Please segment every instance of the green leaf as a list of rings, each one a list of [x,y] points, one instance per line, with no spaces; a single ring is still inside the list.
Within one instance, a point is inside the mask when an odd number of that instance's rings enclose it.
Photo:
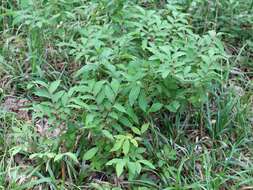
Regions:
[[[54,162],[56,162],[60,160],[63,160],[61,159],[65,156],[67,156],[77,163],[78,163],[78,161],[76,155],[70,152],[65,152],[67,153],[57,154],[54,158]],[[48,154],[47,155],[48,157]]]
[[[160,110],[162,108],[163,104],[159,103],[154,103],[149,110],[149,113],[156,112]]]
[[[142,133],[146,132],[149,126],[149,123],[146,123],[142,125],[141,129],[141,133]]]
[[[130,116],[133,121],[137,124],[139,124],[139,121],[137,115],[135,113],[133,108],[129,105],[128,104],[127,111],[127,115]]]
[[[162,73],[162,77],[163,79],[167,78],[171,71],[168,69],[167,70],[163,70]]]
[[[93,90],[93,93],[96,97],[98,93],[99,93],[103,86],[104,82],[105,81],[99,81],[95,83]]]
[[[54,159],[54,162],[56,162],[62,159],[63,155],[64,154],[57,154]]]
[[[83,103],[85,102],[78,98],[73,98],[69,101],[72,102],[77,106],[81,108],[85,108],[85,109],[89,110],[89,105],[88,105],[85,103]]]
[[[93,158],[98,151],[98,147],[93,147],[95,148],[92,148],[85,153],[83,157],[83,160],[89,160]]]
[[[150,161],[146,160],[139,160],[137,161],[147,166],[152,169],[155,169],[155,167]]]
[[[34,93],[36,96],[43,97],[51,99],[51,96],[46,89],[37,89]]]
[[[109,139],[114,140],[114,138],[112,134],[107,130],[102,130],[103,135]]]
[[[128,154],[130,147],[130,145],[129,140],[125,140],[123,144],[123,152],[126,156]]]
[[[89,63],[89,64],[84,65],[82,68],[77,71],[74,77],[76,78],[83,74],[92,70],[95,69],[96,66],[93,64]]]
[[[22,151],[24,149],[22,147],[16,146],[14,147],[13,147],[10,151],[12,155],[13,156]],[[32,156],[36,154],[32,154],[32,155],[29,156],[32,157]],[[29,158],[31,159],[33,158]]]
[[[127,166],[130,173],[134,175],[136,172],[136,166],[135,162],[127,162]]]
[[[117,109],[119,111],[123,113],[126,113],[126,111],[124,107],[118,103],[116,103],[113,107]]]
[[[111,112],[107,115],[116,120],[118,120],[118,113],[114,112]]]
[[[97,103],[100,104],[104,101],[105,97],[105,92],[104,91],[106,90],[102,89],[98,94],[96,98]]]
[[[63,91],[59,91],[52,96],[52,100],[53,102],[57,102],[63,95],[65,92]]]
[[[111,87],[115,94],[117,94],[119,90],[120,86],[120,82],[118,80],[114,79],[112,79],[111,86]]]
[[[30,6],[31,5],[31,1],[29,0],[21,0],[20,3],[20,5],[22,8],[24,10]]]
[[[138,162],[135,163],[136,169],[137,174],[140,174],[142,167],[140,163]]]
[[[136,147],[138,147],[138,142],[134,139],[130,139],[130,142]]]
[[[187,66],[185,67],[183,73],[184,71],[184,75],[187,75],[191,70],[191,66]]]
[[[91,113],[90,113],[86,115],[85,121],[85,125],[88,125],[92,123],[95,117],[95,115]]]
[[[108,99],[112,102],[114,102],[114,100],[115,96],[113,91],[110,86],[106,85],[105,88],[105,94]]]
[[[133,125],[128,118],[127,118],[123,116],[123,118],[122,116],[119,120],[120,123],[128,127],[132,127]]]
[[[116,159],[113,159],[107,162],[106,165],[109,166],[107,165],[112,165],[117,163],[119,159],[115,158]]]
[[[119,159],[117,163],[116,164],[116,171],[117,177],[121,177],[120,176],[123,172],[124,167],[126,163],[123,159]]]
[[[67,152],[62,155],[67,156],[70,158],[75,162],[78,163],[78,161],[77,157],[74,153],[68,152]]]
[[[180,103],[179,102],[175,100],[176,101],[171,102],[170,104],[166,106],[167,109],[172,112],[176,112],[180,106]]]
[[[140,92],[140,86],[136,85],[131,89],[129,96],[129,102],[132,107],[138,97]]]
[[[111,152],[119,150],[121,148],[124,141],[124,138],[117,140],[112,149],[110,150]]]
[[[132,130],[135,134],[140,135],[141,135],[141,131],[137,128],[135,127],[131,127]]]
[[[34,83],[37,84],[38,84],[46,88],[48,88],[48,84],[43,81],[37,80],[35,80]]]
[[[55,80],[57,81],[52,82],[49,87],[49,89],[48,89],[51,94],[52,94],[56,91],[59,86],[61,81],[59,80]]]
[[[139,97],[138,100],[139,107],[145,112],[147,111],[148,104],[145,96],[143,92],[141,92]]]
[[[69,98],[67,93],[64,93],[62,97],[61,96],[61,101],[64,106],[67,105]]]

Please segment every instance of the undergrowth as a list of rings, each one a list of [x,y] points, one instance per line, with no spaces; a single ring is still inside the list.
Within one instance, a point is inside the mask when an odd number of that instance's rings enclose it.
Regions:
[[[252,103],[253,13],[251,1],[234,0],[206,1],[195,0],[173,1],[87,0],[38,0],[2,0],[1,4],[0,25],[0,102],[0,188],[13,190],[28,189],[106,189],[110,190],[129,189],[137,190],[154,189],[176,190],[189,189],[253,189]]]

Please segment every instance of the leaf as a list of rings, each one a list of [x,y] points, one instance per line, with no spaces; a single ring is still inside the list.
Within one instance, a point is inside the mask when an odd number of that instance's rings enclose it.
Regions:
[[[132,174],[134,175],[136,172],[136,166],[135,162],[127,162],[128,171]]]
[[[98,151],[98,147],[93,147],[95,148],[92,148],[85,153],[83,157],[83,160],[89,160],[95,156],[95,155]]]
[[[148,104],[145,96],[144,93],[140,93],[140,95],[138,99],[138,103],[140,108],[145,112],[147,111]]]
[[[168,69],[167,70],[163,70],[162,73],[162,77],[163,79],[167,78],[171,71]]]
[[[114,138],[112,134],[107,130],[102,130],[103,135],[109,139],[114,140]]]
[[[119,159],[115,158],[116,159],[113,159],[107,162],[106,165],[109,166],[107,165],[112,165],[117,163]]]
[[[62,159],[64,155],[62,154],[57,154],[54,159],[54,162],[56,162],[60,160],[62,160]]]
[[[96,97],[97,95],[100,91],[102,89],[104,82],[105,81],[99,81],[97,82],[96,82],[94,86],[93,93]]]
[[[105,98],[105,93],[103,88],[98,94],[96,98],[97,103],[100,104],[102,103]]]
[[[42,155],[39,153],[34,153],[30,155],[29,158],[30,159],[38,158],[42,158]]]
[[[22,147],[16,146],[14,147],[10,150],[11,152],[12,157],[13,156],[22,151]],[[30,157],[31,157],[35,154],[31,154],[33,155],[30,155]],[[32,159],[33,158],[31,158],[31,159]]]
[[[121,117],[119,120],[120,123],[128,127],[132,127],[133,126],[129,119],[125,117]]]
[[[111,150],[110,149],[111,152],[119,150],[121,148],[124,141],[124,138],[121,139],[117,141],[116,142]]]
[[[89,63],[89,64],[84,65],[82,68],[77,71],[74,77],[76,78],[83,74],[92,70],[95,69],[96,66],[93,64]]]
[[[125,140],[123,144],[123,152],[126,156],[128,154],[130,147],[130,145],[129,140]]]
[[[176,112],[180,106],[180,103],[179,102],[175,100],[176,101],[171,102],[170,104],[166,106],[167,109],[172,112]]]
[[[81,108],[84,108],[88,110],[91,109],[88,107],[90,106],[85,103],[83,103],[85,102],[78,98],[73,98],[69,101],[71,102],[75,103],[73,104]]]
[[[172,55],[173,59],[176,59],[182,56],[186,55],[186,53],[181,51],[178,51]]]
[[[24,8],[24,10],[30,6],[28,5],[32,5],[30,3],[32,2],[29,0],[21,0],[20,2],[20,6],[21,6],[23,10]]]
[[[113,91],[110,86],[106,85],[105,88],[105,94],[108,99],[112,102],[114,102],[114,98],[115,96]]]
[[[129,102],[132,107],[138,97],[140,92],[140,86],[136,85],[131,89],[129,96]]]
[[[111,112],[107,115],[116,120],[118,120],[118,114],[115,112]]]
[[[126,112],[125,108],[121,105],[122,104],[116,103],[113,107],[117,109],[119,111],[123,113],[127,113]]]
[[[135,127],[131,127],[132,130],[135,134],[140,135],[141,135],[141,131],[137,128]]]
[[[74,153],[70,152],[66,152],[65,154],[64,152],[64,156],[68,156],[70,158],[75,162],[78,163],[78,161],[77,157]]]
[[[49,93],[53,94],[57,89],[59,86],[61,81],[59,80],[57,80],[53,82],[49,85],[49,90],[48,88],[49,92]]]
[[[138,142],[134,139],[130,139],[130,142],[136,147],[138,147]]]
[[[159,103],[154,103],[149,110],[149,113],[156,112],[160,110],[162,108],[163,104]]]
[[[76,155],[70,152],[68,152],[61,154],[57,154],[54,158],[54,162],[56,162],[60,160],[63,160],[61,159],[65,156],[67,156],[75,162],[78,163],[78,159],[77,159]]]
[[[184,75],[187,75],[191,70],[191,66],[187,66],[185,67],[183,73],[184,71]]]
[[[62,97],[61,96],[61,101],[64,106],[67,105],[69,98],[67,93],[64,93]]]
[[[35,80],[34,83],[37,84],[38,84],[46,88],[48,88],[48,84],[43,81],[37,80]]]
[[[159,49],[162,50],[167,56],[169,60],[171,57],[171,55],[172,47],[168,45],[163,45],[165,46],[160,46]]]
[[[52,179],[50,178],[46,178],[44,177],[40,179],[32,180],[31,182],[27,183],[25,183],[21,186],[19,186],[21,190],[22,189],[34,189],[35,186],[42,186],[42,184],[48,184],[52,183]]]
[[[120,86],[120,82],[118,80],[114,79],[112,79],[111,86],[111,87],[115,94],[117,94],[119,90]]]
[[[65,92],[63,91],[59,91],[52,96],[52,100],[53,102],[57,102],[63,95]]]
[[[146,160],[139,160],[137,161],[147,166],[152,169],[155,169],[155,167],[150,161]]]
[[[137,124],[139,124],[139,121],[137,115],[135,113],[133,108],[129,105],[128,104],[127,111],[127,115],[130,116],[133,121]]]
[[[119,176],[123,173],[123,169],[126,163],[123,159],[119,159],[117,163],[116,164],[116,171],[117,177],[121,177]]]
[[[141,133],[142,133],[146,132],[149,126],[149,123],[146,123],[142,125],[141,129]]]
[[[140,163],[138,162],[135,163],[136,169],[137,174],[140,174],[142,167]]]
[[[34,93],[36,96],[43,97],[51,99],[51,96],[46,89],[37,89]]]
[[[92,123],[95,117],[95,115],[91,113],[90,113],[86,115],[85,121],[85,125],[88,125]]]

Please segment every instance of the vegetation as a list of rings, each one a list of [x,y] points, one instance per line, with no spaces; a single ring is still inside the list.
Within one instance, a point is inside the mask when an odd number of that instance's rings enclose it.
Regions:
[[[0,6],[0,133],[0,189],[20,190],[25,189],[82,189],[115,190],[126,189],[141,190],[152,189],[179,190],[188,189],[223,190],[253,189],[253,103],[253,66],[253,2],[249,0],[220,0],[213,1],[191,0],[70,0],[2,0]]]

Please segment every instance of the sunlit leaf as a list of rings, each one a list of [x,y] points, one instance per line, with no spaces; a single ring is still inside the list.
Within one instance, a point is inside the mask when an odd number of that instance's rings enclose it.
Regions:
[[[98,147],[93,147],[95,148],[92,148],[86,152],[85,153],[83,157],[84,160],[89,160],[93,158],[98,151]]]
[[[59,80],[57,80],[53,82],[49,85],[49,89],[48,89],[51,94],[52,94],[56,91],[59,86],[61,81]]]
[[[129,97],[129,102],[131,106],[134,104],[138,97],[140,92],[140,86],[137,85],[133,86],[133,87],[130,92]]]

